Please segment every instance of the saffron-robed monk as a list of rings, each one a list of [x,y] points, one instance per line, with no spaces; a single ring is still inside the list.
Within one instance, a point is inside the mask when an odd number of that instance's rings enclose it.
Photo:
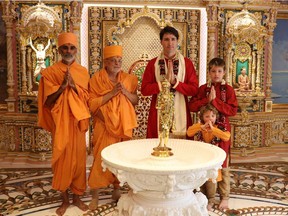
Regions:
[[[38,125],[52,133],[53,148],[52,161],[53,178],[52,183],[53,189],[60,191],[63,199],[63,203],[56,211],[57,215],[63,216],[70,204],[67,190],[70,189],[73,194],[73,204],[85,212],[89,208],[80,200],[79,196],[83,194],[86,188],[86,144],[85,133],[88,129],[90,114],[88,106],[88,101],[89,95],[88,91],[89,75],[87,69],[75,62],[78,44],[77,37],[74,33],[63,33],[58,36],[58,46],[59,52],[62,56],[62,60],[47,68],[41,72],[41,79],[39,84],[38,101]]]
[[[89,105],[93,119],[93,152],[94,160],[89,177],[88,184],[92,192],[92,200],[89,205],[89,209],[92,210],[96,209],[98,205],[98,189],[113,184],[114,188],[112,199],[117,200],[120,198],[119,183],[116,177],[107,169],[104,173],[101,164],[101,151],[106,147],[112,144],[126,140],[131,139],[133,128],[137,127],[136,115],[134,107],[138,102],[137,89],[138,80],[136,76],[122,71],[122,46],[108,46],[104,48],[104,68],[94,74],[89,83],[89,90],[90,94]]]

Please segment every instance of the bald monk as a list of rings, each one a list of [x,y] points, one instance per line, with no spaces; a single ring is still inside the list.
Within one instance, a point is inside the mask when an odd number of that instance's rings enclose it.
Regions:
[[[114,188],[112,199],[117,200],[120,198],[119,183],[116,177],[107,169],[104,173],[101,164],[101,151],[106,147],[112,144],[126,140],[131,139],[133,128],[137,127],[136,115],[134,107],[138,102],[138,98],[136,93],[138,81],[136,76],[126,73],[121,70],[122,62],[122,46],[108,46],[104,48],[104,68],[94,74],[89,83],[89,90],[90,94],[89,105],[93,120],[93,152],[94,160],[89,177],[88,184],[91,189],[92,197],[91,203],[89,205],[89,210],[95,210],[98,205],[98,189],[113,184]]]
[[[41,72],[41,78],[39,86],[38,99],[38,125],[52,133],[53,146],[52,163],[53,176],[52,185],[53,189],[60,191],[62,196],[63,202],[61,206],[56,210],[57,215],[63,216],[70,203],[67,190],[70,189],[73,194],[73,204],[85,212],[89,208],[80,200],[79,195],[83,194],[86,188],[86,146],[85,133],[88,129],[90,114],[88,106],[89,93],[88,92],[89,75],[87,69],[76,63],[75,59],[78,44],[76,35],[72,33],[63,33],[58,36],[58,49],[61,56],[62,60],[47,68]]]

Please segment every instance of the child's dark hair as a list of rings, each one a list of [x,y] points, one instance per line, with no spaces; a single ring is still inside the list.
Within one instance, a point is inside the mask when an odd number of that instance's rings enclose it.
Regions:
[[[166,33],[174,35],[177,39],[178,41],[179,35],[178,31],[174,28],[170,26],[167,26],[161,30],[160,33],[160,40],[162,41],[164,34],[168,34]]]
[[[218,66],[223,67],[224,71],[226,66],[226,65],[224,60],[220,58],[216,58],[218,57],[214,58],[211,60],[210,61],[208,64],[208,70],[210,71],[213,66]]]
[[[202,124],[205,124],[203,117],[204,113],[206,113],[208,111],[212,111],[215,115],[216,113],[216,120],[218,117],[218,111],[212,104],[208,103],[207,105],[201,107],[199,114],[199,118]]]

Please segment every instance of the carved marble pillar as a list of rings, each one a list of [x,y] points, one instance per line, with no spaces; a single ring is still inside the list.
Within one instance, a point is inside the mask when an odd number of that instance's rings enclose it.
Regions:
[[[80,36],[80,27],[82,12],[83,4],[82,2],[74,1],[73,1],[70,6],[70,20],[71,26],[73,33],[77,35],[79,39],[78,42],[78,47],[77,58],[79,63],[81,63],[81,54],[80,49],[81,51]]]
[[[7,54],[7,84],[8,88],[7,90],[8,94],[8,98],[5,100],[7,103],[8,112],[15,112],[15,108],[16,100],[14,93],[14,84],[15,86],[14,79],[14,72],[13,67],[14,63],[13,52],[13,23],[17,15],[15,11],[15,5],[10,1],[6,0],[2,3],[3,11],[3,15],[2,17],[5,23],[6,27]]]
[[[208,5],[206,9],[208,18],[207,24],[208,28],[208,55],[207,57],[208,61],[217,56],[217,39],[218,25],[217,12],[218,14],[217,6],[215,5]]]

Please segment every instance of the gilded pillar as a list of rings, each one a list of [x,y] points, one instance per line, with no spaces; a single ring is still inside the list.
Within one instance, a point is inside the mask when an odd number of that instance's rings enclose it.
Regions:
[[[78,47],[77,58],[79,63],[81,63],[81,54],[80,49],[81,51],[80,36],[80,27],[82,12],[83,4],[82,2],[74,1],[73,1],[70,6],[70,19],[71,29],[73,33],[77,35],[79,39],[78,42]]]
[[[271,98],[271,94],[272,78],[272,58],[273,52],[272,54],[273,48],[273,38],[274,30],[276,26],[276,22],[277,10],[274,8],[273,8],[269,11],[270,15],[270,21],[267,26],[268,30],[268,35],[266,47],[267,55],[267,71],[266,88],[265,92],[266,96],[266,100],[268,98]]]
[[[217,41],[218,23],[218,10],[216,5],[208,5],[206,9],[208,18],[207,24],[208,28],[208,55],[207,57],[208,61],[213,58],[217,56]]]
[[[14,72],[13,67],[14,63],[13,54],[13,23],[17,15],[15,11],[15,6],[11,1],[5,0],[2,4],[3,9],[3,13],[2,17],[5,23],[6,27],[7,54],[7,84],[8,88],[7,90],[8,94],[8,98],[5,100],[7,103],[8,112],[15,112],[15,106],[16,100],[14,92],[14,84],[15,86],[14,79]]]
[[[255,52],[252,52],[252,67],[251,74],[252,72],[251,77],[251,88],[254,92],[255,88],[255,81],[256,77],[255,79],[256,64],[256,56]]]
[[[260,82],[261,68],[259,67],[257,67],[256,78],[256,83],[255,81],[256,85],[256,92],[260,92],[261,88],[260,87]],[[262,51],[262,50],[258,51],[257,52],[257,65],[259,66],[261,65]]]
[[[230,48],[227,48],[228,52],[225,57],[226,67],[226,75],[225,77],[226,81],[229,85],[233,85],[233,81],[231,75],[230,76],[230,71],[233,71],[233,66],[234,66],[232,58],[233,54],[233,52],[231,46],[232,46],[230,43],[226,46]]]
[[[27,82],[28,80],[28,92],[31,93],[32,91],[33,86],[32,79],[32,73],[33,75],[32,68],[33,70],[32,61],[32,50],[33,49],[29,48],[27,50],[27,64],[28,68],[27,70],[28,78]]]
[[[23,45],[21,45],[21,49],[22,65],[22,94],[26,94],[27,92],[27,81],[26,66],[26,47]]]

